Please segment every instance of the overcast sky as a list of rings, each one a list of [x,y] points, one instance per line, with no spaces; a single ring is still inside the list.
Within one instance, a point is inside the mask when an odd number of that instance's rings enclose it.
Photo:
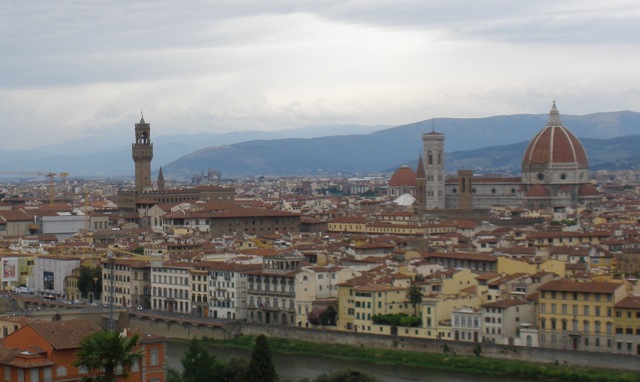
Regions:
[[[438,117],[476,117],[521,113],[546,114],[555,98],[562,114],[582,115],[595,112],[627,110],[640,111],[640,3],[636,0],[567,0],[563,1],[465,0],[373,0],[139,1],[109,0],[45,1],[3,0],[0,5],[0,126],[3,136],[0,149],[27,148],[91,135],[130,134],[142,110],[155,135],[214,131],[275,130],[327,124],[403,124]]]

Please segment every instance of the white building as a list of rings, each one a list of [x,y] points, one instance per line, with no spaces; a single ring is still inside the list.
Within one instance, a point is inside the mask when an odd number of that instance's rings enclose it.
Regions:
[[[191,275],[189,263],[170,262],[166,262],[161,265],[153,265],[151,269],[151,309],[156,310],[189,314],[191,313]]]
[[[233,319],[246,320],[248,316],[248,301],[247,296],[248,276],[247,272],[262,270],[262,264],[247,264],[219,262],[212,262],[208,265],[209,273],[209,316],[215,318]]]
[[[473,342],[481,342],[482,338],[482,314],[479,308],[463,307],[452,310],[451,329],[451,338],[456,341]]]
[[[66,277],[72,275],[74,269],[80,267],[80,258],[74,257],[52,256],[41,256],[35,258],[33,270],[33,289],[37,295],[52,296],[56,298],[64,298],[64,289],[65,285],[64,281]]]

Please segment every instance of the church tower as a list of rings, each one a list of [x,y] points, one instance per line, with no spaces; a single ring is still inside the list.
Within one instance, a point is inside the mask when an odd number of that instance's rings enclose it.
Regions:
[[[163,174],[162,167],[160,167],[158,175],[157,184],[157,190],[163,192],[165,189],[165,183]]]
[[[445,208],[445,178],[444,155],[444,134],[433,131],[432,132],[423,134],[423,163],[426,180],[425,187],[426,194],[425,209],[428,210]]]
[[[151,175],[151,163],[153,156],[153,145],[150,139],[150,124],[145,122],[145,121],[142,115],[140,122],[135,125],[135,143],[132,144],[132,155],[135,165],[135,191],[138,193],[142,192],[143,190],[152,186]]]

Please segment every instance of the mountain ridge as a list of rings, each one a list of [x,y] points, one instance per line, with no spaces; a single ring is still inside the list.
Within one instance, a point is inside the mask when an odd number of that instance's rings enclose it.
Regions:
[[[387,171],[402,163],[415,163],[422,149],[422,134],[433,130],[444,133],[448,170],[473,167],[479,171],[518,172],[525,144],[546,124],[548,114],[514,114],[481,118],[436,118],[388,128],[384,126],[334,125],[310,127],[306,129],[265,132],[248,132],[177,134],[169,136],[154,136],[152,123],[152,140],[154,144],[154,159],[151,166],[154,172],[162,165],[165,176],[187,178],[211,168],[221,171],[226,176],[287,175],[312,175]],[[134,134],[132,128],[131,135],[116,135],[103,141],[99,138],[85,138],[32,150],[0,151],[0,169],[19,171],[47,170],[57,172],[67,171],[73,176],[104,177],[133,175],[133,163],[131,157],[131,143]],[[595,113],[582,116],[560,115],[564,125],[583,141],[592,160],[592,166],[634,166],[633,151],[626,138],[640,132],[640,113],[628,111]],[[613,151],[597,145],[590,147],[586,143],[589,139],[620,138],[607,144],[617,147]],[[515,145],[512,149],[504,146]],[[341,134],[325,136],[337,132]]]

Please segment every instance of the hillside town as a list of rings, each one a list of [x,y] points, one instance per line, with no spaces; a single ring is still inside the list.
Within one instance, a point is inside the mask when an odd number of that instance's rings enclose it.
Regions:
[[[0,209],[1,285],[7,296],[23,295],[73,305],[104,307],[271,325],[450,341],[640,355],[640,183],[636,171],[589,172],[586,152],[577,138],[562,124],[554,102],[547,123],[529,145],[523,159],[523,176],[518,178],[460,170],[454,174],[444,173],[444,135],[433,131],[424,133],[424,147],[415,170],[403,165],[393,173],[351,177],[268,178],[225,180],[221,175],[184,181],[165,179],[161,168],[153,181],[150,164],[154,155],[149,124],[143,118],[135,126],[135,142],[132,146],[136,175],[132,182],[65,178],[56,182],[15,180],[2,182]],[[25,318],[8,317],[0,319],[3,338],[39,325]],[[0,361],[0,367],[21,367],[15,363]],[[155,339],[147,340],[151,352]]]

